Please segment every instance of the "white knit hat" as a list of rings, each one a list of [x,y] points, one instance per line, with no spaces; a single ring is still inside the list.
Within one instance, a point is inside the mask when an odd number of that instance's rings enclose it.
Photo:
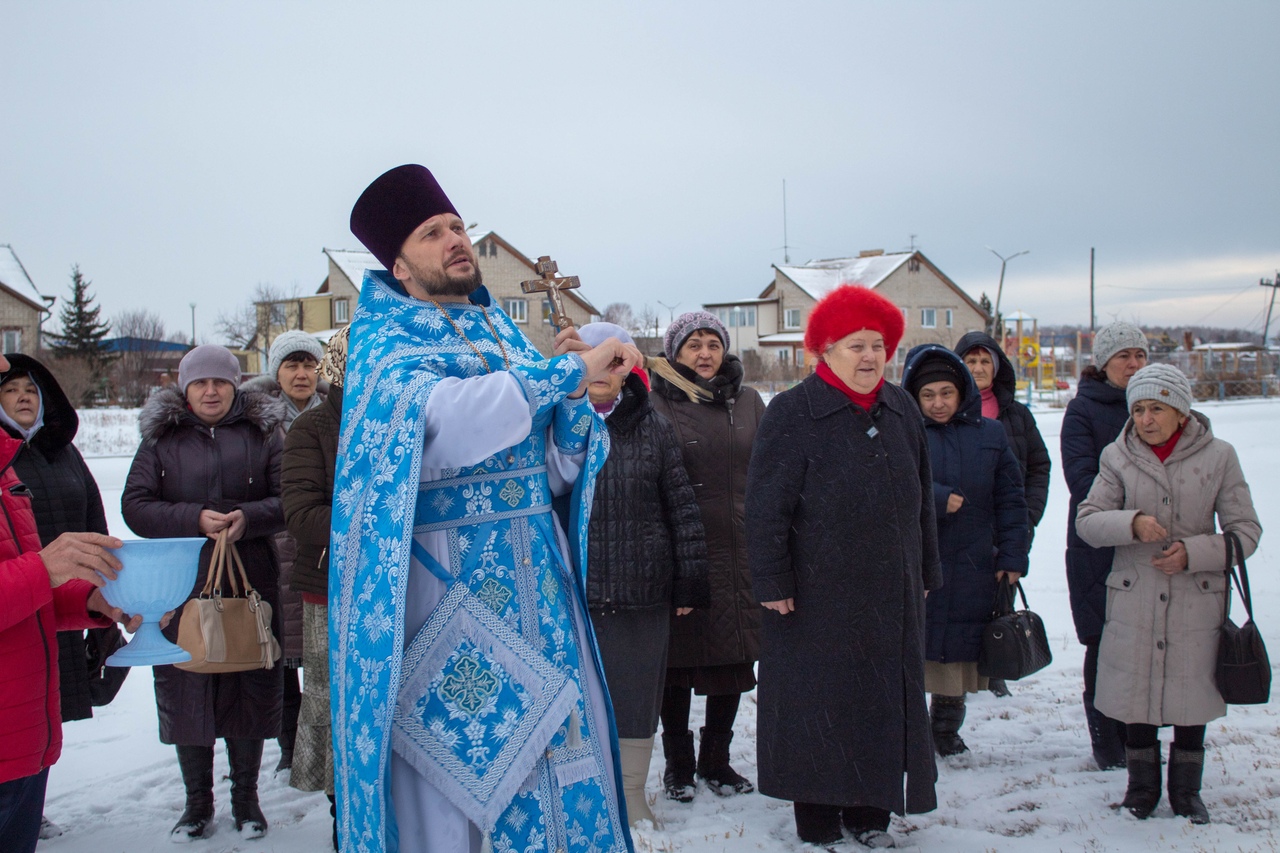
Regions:
[[[300,352],[312,356],[318,365],[324,355],[324,350],[319,340],[310,334],[299,330],[288,330],[277,336],[270,347],[267,374],[271,379],[275,380],[281,365],[290,355]]]
[[[1122,321],[1117,321],[1103,327],[1096,332],[1093,345],[1093,363],[1099,370],[1103,369],[1108,361],[1117,353],[1125,349],[1135,348],[1147,353],[1149,346],[1146,336],[1138,326]]]
[[[1150,364],[1140,369],[1132,376],[1126,389],[1126,401],[1131,412],[1135,403],[1142,400],[1150,400],[1171,406],[1185,416],[1189,415],[1194,399],[1192,390],[1189,380],[1177,367],[1166,364]]]

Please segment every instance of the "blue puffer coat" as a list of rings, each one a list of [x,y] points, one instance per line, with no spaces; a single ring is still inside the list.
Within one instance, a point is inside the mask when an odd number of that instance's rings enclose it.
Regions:
[[[935,359],[953,362],[966,383],[960,408],[948,423],[942,425],[924,416],[931,463],[939,548],[943,573],[943,586],[931,592],[926,601],[926,659],[944,663],[977,661],[984,627],[990,618],[997,588],[996,573],[1000,571],[1027,573],[1029,534],[1022,471],[1000,422],[982,418],[980,393],[960,358],[943,346],[930,344],[914,347],[907,356],[902,383],[909,388],[912,376],[923,364]],[[965,502],[957,512],[948,514],[945,507],[951,493],[960,493]]]
[[[1099,460],[1103,449],[1118,437],[1129,417],[1125,391],[1101,379],[1082,375],[1079,381],[1076,395],[1067,406],[1061,427],[1060,440],[1063,471],[1071,494],[1068,518],[1066,562],[1071,609],[1079,641],[1086,644],[1097,643],[1102,635],[1107,599],[1105,581],[1112,567],[1114,548],[1092,548],[1077,534],[1075,522],[1078,505],[1086,498],[1099,471]]]

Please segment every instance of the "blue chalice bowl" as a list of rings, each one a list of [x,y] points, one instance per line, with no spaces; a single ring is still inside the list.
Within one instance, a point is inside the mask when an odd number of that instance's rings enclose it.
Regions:
[[[185,662],[191,659],[188,653],[164,637],[158,624],[165,613],[182,605],[192,590],[197,576],[201,548],[209,539],[202,537],[129,540],[120,549],[107,549],[124,564],[115,581],[107,581],[101,592],[108,603],[132,615],[142,615],[143,622],[129,642],[107,659],[106,664],[118,667],[149,666]]]

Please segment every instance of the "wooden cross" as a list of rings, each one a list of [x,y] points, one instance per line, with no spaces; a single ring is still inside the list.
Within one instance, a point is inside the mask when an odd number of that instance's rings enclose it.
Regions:
[[[558,265],[548,256],[540,256],[534,269],[539,273],[540,278],[521,282],[522,291],[527,294],[545,293],[551,304],[552,312],[551,320],[556,329],[557,335],[562,329],[576,325],[573,321],[564,310],[562,290],[580,288],[580,281],[578,276],[557,277]]]

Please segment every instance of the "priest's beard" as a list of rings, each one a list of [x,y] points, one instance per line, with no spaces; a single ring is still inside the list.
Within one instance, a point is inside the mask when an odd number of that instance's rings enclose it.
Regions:
[[[420,268],[401,255],[400,259],[408,268],[411,280],[431,297],[466,297],[482,285],[482,277],[478,265],[472,262],[473,274],[464,278],[449,277],[445,271],[427,271]]]

